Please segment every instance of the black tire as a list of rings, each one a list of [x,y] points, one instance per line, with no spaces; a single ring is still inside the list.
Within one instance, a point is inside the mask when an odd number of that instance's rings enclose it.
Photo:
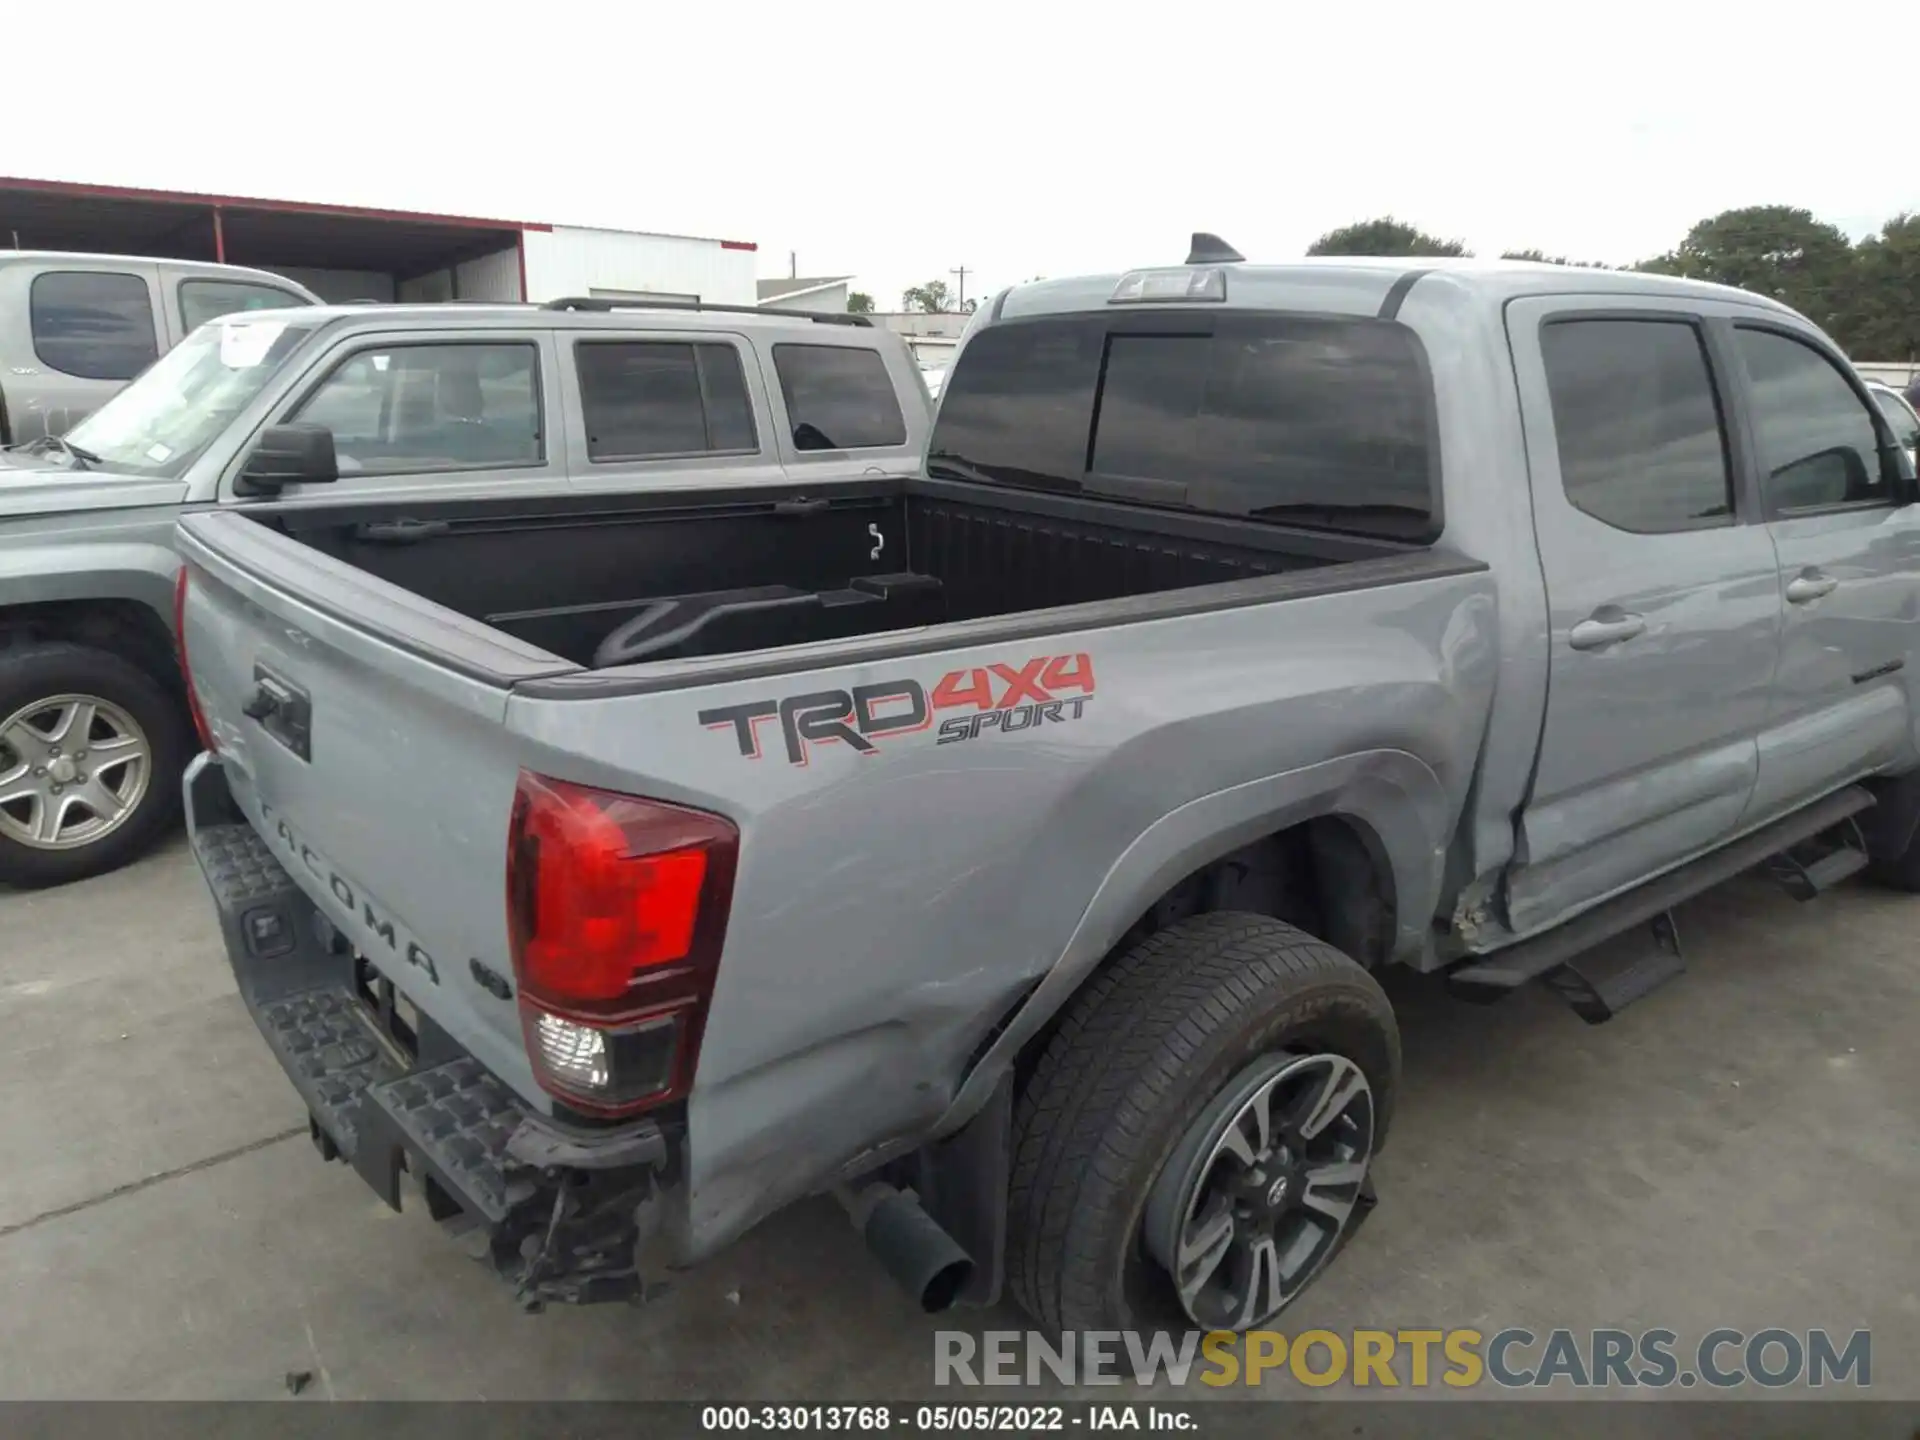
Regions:
[[[124,821],[94,842],[63,850],[38,849],[0,829],[0,883],[26,888],[61,884],[120,868],[147,849],[161,833],[177,822],[181,808],[180,779],[192,751],[191,728],[181,702],[141,668],[112,653],[70,644],[46,642],[0,652],[0,724],[36,700],[66,694],[94,696],[124,710],[142,730],[150,748],[152,769],[142,796]]]
[[[1870,880],[1883,887],[1910,893],[1920,892],[1920,844],[1910,846],[1899,855],[1870,861],[1865,873]]]
[[[1055,1331],[1192,1328],[1167,1275],[1145,1253],[1141,1234],[1148,1198],[1163,1167],[1221,1091],[1263,1055],[1291,1052],[1338,1054],[1357,1065],[1373,1091],[1374,1154],[1385,1135],[1401,1070],[1399,1034],[1390,1004],[1372,975],[1340,951],[1287,924],[1261,916],[1223,912],[1195,917],[1153,935],[1109,963],[1070,1001],[1016,1102],[1009,1196],[1007,1278],[1008,1292],[1038,1323]]]

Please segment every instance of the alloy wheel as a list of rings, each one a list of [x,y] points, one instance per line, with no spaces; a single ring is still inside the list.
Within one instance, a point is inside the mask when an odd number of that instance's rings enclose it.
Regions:
[[[1205,1330],[1245,1330],[1275,1315],[1301,1293],[1335,1251],[1359,1201],[1375,1144],[1375,1112],[1372,1091],[1361,1068],[1337,1053],[1263,1056],[1227,1084],[1176,1146],[1149,1196],[1142,1237],[1149,1255],[1168,1273],[1188,1318]]]
[[[121,828],[138,809],[153,778],[153,749],[147,734],[124,708],[94,695],[60,694],[31,702],[0,721],[0,835],[37,850],[70,850],[93,844]]]

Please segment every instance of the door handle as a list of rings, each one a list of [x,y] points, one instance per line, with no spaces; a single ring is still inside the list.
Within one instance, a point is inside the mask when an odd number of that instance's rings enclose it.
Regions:
[[[1806,570],[1788,584],[1784,593],[1789,603],[1802,604],[1819,599],[1831,593],[1838,586],[1838,580],[1814,570]]]
[[[1643,633],[1646,627],[1643,616],[1622,611],[1612,606],[1606,606],[1597,611],[1589,618],[1573,626],[1569,634],[1569,644],[1576,650],[1598,650],[1633,638]]]

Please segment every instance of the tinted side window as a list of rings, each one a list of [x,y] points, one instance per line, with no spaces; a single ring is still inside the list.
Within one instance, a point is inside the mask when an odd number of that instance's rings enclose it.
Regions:
[[[43,363],[66,374],[83,378],[123,381],[138,375],[158,354],[149,287],[141,276],[119,273],[81,272],[52,272],[35,277],[30,290],[30,322],[36,354]]]
[[[290,418],[328,425],[333,432],[342,475],[374,475],[531,465],[543,459],[538,360],[534,345],[518,343],[389,346],[359,352],[342,361]]]
[[[907,427],[883,359],[876,351],[852,346],[774,345],[773,353],[796,449],[806,451],[904,445]]]
[[[1741,328],[1736,335],[1751,385],[1760,460],[1770,502],[1781,509],[1803,509],[1872,501],[1892,502],[1892,490],[1882,473],[1877,433],[1872,416],[1839,370],[1819,350],[1776,332]]]
[[[1720,411],[1702,338],[1695,326],[1684,321],[1594,319],[1548,323],[1541,337],[1565,495],[1576,508],[1618,529],[1657,534],[1733,523],[1731,474]]]
[[[304,306],[307,302],[292,293],[274,287],[244,282],[198,279],[180,281],[177,296],[183,324],[190,331],[208,320],[237,312]]]
[[[757,444],[741,362],[734,346],[719,343],[621,342],[578,342],[575,352],[590,459],[596,462],[649,457],[751,451]]]

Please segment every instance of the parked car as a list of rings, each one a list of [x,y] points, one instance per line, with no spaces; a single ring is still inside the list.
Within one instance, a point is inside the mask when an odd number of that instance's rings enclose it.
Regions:
[[[630,493],[787,483],[811,491],[854,477],[904,473],[919,464],[930,406],[900,339],[849,318],[624,306],[593,300],[534,306],[335,307],[230,315],[203,326],[79,426],[31,454],[0,454],[0,883],[53,884],[123,864],[177,816],[179,776],[191,752],[189,717],[173,651],[174,519],[186,510],[259,504],[263,490],[242,464],[263,428],[290,421],[280,463],[303,475],[324,433],[329,500],[446,504],[490,495],[515,505],[566,502],[590,511]],[[524,573],[524,558],[514,544],[476,559],[497,578]],[[374,527],[351,548],[402,551],[407,537]]]
[[[1920,415],[1900,392],[1885,384],[1869,381],[1867,387],[1892,428],[1895,440],[1905,449],[1910,461],[1920,464]]]
[[[1247,1328],[1291,1303],[1356,1231],[1399,1094],[1400,1036],[1378,972],[1404,964],[1484,1000],[1541,979],[1599,1022],[1682,969],[1670,906],[1763,862],[1803,899],[1860,870],[1920,889],[1915,695],[1920,529],[1913,471],[1848,361],[1802,316],[1754,294],[1644,274],[1363,259],[1252,266],[1204,237],[1187,265],[1023,285],[996,297],[958,351],[920,475],[799,484],[790,476],[616,497],[323,494],[331,463],[281,397],[259,404],[229,463],[261,501],[183,516],[183,643],[204,746],[187,779],[190,827],[241,993],[310,1113],[313,1138],[397,1206],[408,1174],[434,1216],[480,1226],[523,1302],[631,1296],[644,1278],[703,1260],[789,1200],[838,1193],[878,1257],[926,1309],[1009,1293],[1048,1329]],[[561,392],[582,386],[580,348],[556,358]]]
[[[228,313],[320,303],[307,288],[268,272],[226,264],[57,252],[0,251],[0,446],[25,446],[71,429],[201,323]]]

